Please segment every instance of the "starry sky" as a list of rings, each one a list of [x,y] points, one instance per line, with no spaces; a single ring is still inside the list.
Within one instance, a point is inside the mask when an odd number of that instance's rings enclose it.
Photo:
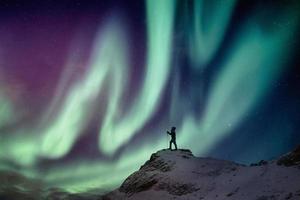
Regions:
[[[299,46],[300,4],[296,1],[255,0],[251,1],[228,0],[220,1],[198,0],[133,0],[129,1],[63,0],[59,1],[49,0],[40,1],[2,0],[0,4],[0,170],[16,171],[29,177],[41,179],[50,186],[56,186],[74,192],[84,191],[95,188],[110,189],[117,186],[150,157],[151,153],[167,147],[170,139],[166,132],[173,126],[177,127],[177,143],[180,148],[189,148],[197,156],[210,156],[246,164],[264,159],[273,159],[290,150],[300,143],[300,85]]]

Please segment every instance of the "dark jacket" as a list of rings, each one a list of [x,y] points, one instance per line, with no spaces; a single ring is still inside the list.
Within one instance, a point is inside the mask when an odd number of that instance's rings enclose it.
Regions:
[[[169,131],[167,132],[170,136],[171,134],[171,139],[174,140],[176,140],[176,135],[175,131],[171,131],[170,133]]]

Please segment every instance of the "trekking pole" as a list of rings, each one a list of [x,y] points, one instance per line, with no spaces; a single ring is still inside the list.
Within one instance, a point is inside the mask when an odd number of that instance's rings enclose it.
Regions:
[[[168,148],[168,141],[169,137],[168,133],[166,133],[167,139],[167,150]]]
[[[169,136],[168,131],[166,132],[167,138],[167,149],[171,148],[169,146]]]

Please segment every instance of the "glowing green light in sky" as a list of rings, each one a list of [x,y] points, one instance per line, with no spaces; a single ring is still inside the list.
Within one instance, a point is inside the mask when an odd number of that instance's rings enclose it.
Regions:
[[[282,16],[283,19],[290,19],[286,27],[273,31],[265,32],[263,25],[260,26],[255,23],[245,24],[245,27],[239,34],[231,49],[223,68],[218,75],[213,85],[209,96],[204,114],[201,120],[195,120],[192,116],[186,117],[185,123],[181,131],[185,133],[187,132],[192,133],[188,136],[184,136],[183,140],[185,144],[193,138],[198,138],[200,142],[192,143],[197,153],[207,152],[215,143],[221,140],[243,120],[252,107],[259,103],[268,92],[273,83],[276,81],[280,74],[287,66],[287,57],[289,54],[292,35],[298,22],[298,17],[292,19],[294,13],[292,12],[287,15]],[[253,21],[259,20],[254,17]]]
[[[165,135],[154,137],[151,142],[142,141],[137,145],[131,146],[124,146],[141,130],[157,111],[162,94],[169,79],[172,69],[173,43],[172,39],[176,6],[177,2],[173,0],[148,0],[146,4],[147,20],[147,53],[145,71],[143,75],[143,82],[128,108],[123,108],[122,98],[127,90],[130,79],[129,47],[126,26],[120,17],[112,16],[105,23],[101,25],[94,41],[90,60],[84,75],[66,90],[67,84],[71,78],[70,72],[78,60],[76,57],[71,56],[58,84],[55,96],[41,117],[40,124],[32,128],[23,128],[11,134],[0,135],[0,160],[6,159],[26,167],[20,168],[22,173],[35,177],[43,177],[50,185],[76,191],[100,187],[107,188],[115,187],[129,174],[135,170],[154,152],[166,146],[165,141]],[[292,10],[283,12],[282,19],[289,21],[285,27],[267,31],[258,23],[261,19],[257,16],[249,17],[247,23],[237,30],[237,35],[228,49],[220,68],[210,87],[203,115],[199,119],[189,110],[185,110],[189,101],[180,97],[180,78],[171,79],[173,87],[171,113],[175,113],[182,117],[182,127],[178,126],[178,143],[181,148],[191,148],[194,153],[201,154],[206,152],[224,137],[228,135],[264,97],[285,68],[288,59],[292,35],[296,28],[300,15]],[[184,31],[188,31],[188,54],[196,71],[200,66],[203,70],[214,55],[222,41],[235,4],[235,0],[212,3],[212,12],[208,12],[209,16],[203,19],[203,1],[195,1],[195,6],[190,20],[194,22],[193,26]],[[37,170],[37,162],[41,156],[54,159],[61,158],[70,152],[74,144],[80,137],[94,112],[99,112],[104,111],[99,127],[98,146],[101,153],[111,156],[122,147],[126,147],[118,159],[109,161],[90,160],[81,158],[75,159],[67,163],[60,163],[44,172]],[[11,113],[14,109],[11,101],[3,94],[0,87],[0,127],[13,117]],[[201,93],[202,85],[195,85],[196,92]],[[159,132],[165,131],[163,125],[157,125]],[[145,135],[155,134],[150,129]],[[104,86],[109,87],[108,91],[103,90]],[[0,169],[6,167],[0,164]],[[105,105],[105,109],[101,109]]]
[[[189,20],[192,20],[194,21],[190,29],[190,38],[189,40],[191,61],[194,63],[194,67],[205,67],[212,57],[218,48],[222,40],[231,17],[232,11],[234,7],[236,0],[229,0],[219,1],[216,3],[212,3],[209,1],[199,0],[195,0],[193,10],[193,18]]]
[[[71,52],[68,58],[64,68],[57,85],[56,88],[55,93],[45,112],[44,112],[40,121],[39,128],[41,129],[46,128],[43,126],[47,126],[50,120],[51,122],[53,115],[57,114],[57,110],[62,106],[60,104],[62,100],[63,102],[64,93],[67,93],[68,85],[68,84],[71,80],[72,76],[76,70],[76,67],[78,67],[78,63],[80,63],[80,56],[77,54],[81,52],[77,50],[82,45],[80,44],[84,42],[84,40],[82,40],[81,31],[79,31],[79,32],[74,38],[71,43],[69,50]],[[75,51],[73,50],[76,49]]]
[[[166,83],[169,74],[170,66],[170,59],[173,23],[176,1],[170,0],[166,0],[162,1],[158,0],[147,0],[147,8],[148,42],[147,63],[144,82],[141,91],[135,101],[133,102],[132,107],[120,122],[114,121],[112,116],[116,114],[116,104],[112,110],[110,110],[115,112],[107,114],[112,117],[107,118],[103,127],[101,130],[99,148],[103,150],[105,153],[110,154],[116,151],[121,145],[126,143],[147,121],[156,111],[156,107],[159,102],[162,91]]]
[[[82,81],[77,82],[71,89],[64,102],[60,113],[53,123],[50,123],[42,137],[42,146],[41,150],[43,155],[49,157],[60,157],[64,155],[69,151],[88,121],[90,112],[95,108],[91,105],[99,93],[101,89],[102,83],[108,71],[112,69],[115,71],[118,69],[117,75],[123,75],[121,67],[126,67],[126,62],[124,54],[125,50],[121,49],[125,47],[125,39],[121,34],[121,24],[116,24],[113,22],[105,27],[104,31],[100,33],[100,37],[95,43],[94,53],[92,56],[90,68]],[[121,51],[121,55],[117,53]]]

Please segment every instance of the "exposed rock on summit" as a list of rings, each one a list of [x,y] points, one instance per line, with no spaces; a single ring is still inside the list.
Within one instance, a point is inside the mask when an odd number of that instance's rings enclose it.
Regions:
[[[106,195],[102,198],[106,200],[121,199],[205,199],[210,200],[215,199],[242,200],[295,199],[300,199],[300,169],[298,165],[288,167],[277,165],[276,161],[262,162],[260,164],[252,166],[247,166],[228,161],[209,158],[198,158],[194,156],[191,151],[182,149],[177,151],[163,150],[154,153],[146,163],[137,171],[128,177],[118,189]]]
[[[298,146],[298,147],[291,152],[290,152],[287,154],[282,156],[277,162],[277,164],[281,165],[290,166],[296,165],[300,165],[300,146]]]

